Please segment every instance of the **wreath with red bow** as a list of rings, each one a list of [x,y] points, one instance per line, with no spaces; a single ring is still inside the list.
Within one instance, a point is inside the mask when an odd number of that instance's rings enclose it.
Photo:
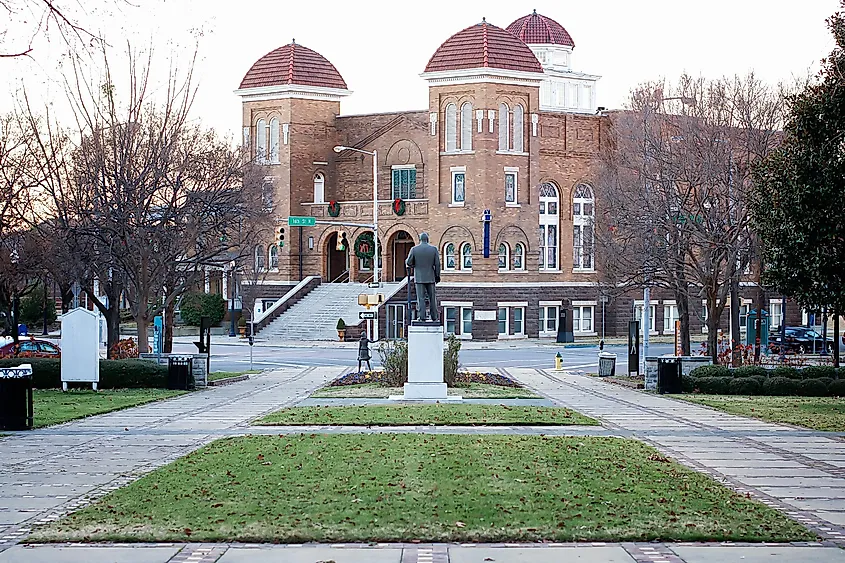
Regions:
[[[328,203],[328,212],[331,217],[338,217],[340,213],[340,205],[338,201],[333,200]]]
[[[392,208],[394,213],[399,216],[403,216],[406,211],[406,205],[405,201],[400,198],[396,198],[393,202]]]
[[[356,238],[354,249],[355,254],[358,258],[365,259],[371,259],[375,254],[375,250],[374,237],[373,233],[369,231],[365,231]]]

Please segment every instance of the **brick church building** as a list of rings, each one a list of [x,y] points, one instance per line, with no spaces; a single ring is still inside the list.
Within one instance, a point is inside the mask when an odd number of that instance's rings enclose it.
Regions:
[[[447,331],[465,338],[479,339],[555,337],[562,307],[570,313],[575,337],[625,334],[628,320],[641,315],[643,303],[633,296],[604,302],[595,265],[593,218],[605,202],[595,200],[599,145],[609,133],[609,121],[595,105],[598,76],[574,70],[574,40],[558,22],[533,12],[502,28],[483,21],[455,33],[434,52],[420,76],[429,84],[429,107],[416,111],[343,116],[340,100],[351,93],[339,70],[317,52],[294,42],[272,51],[253,64],[237,89],[243,108],[243,142],[266,169],[266,180],[278,226],[273,240],[255,249],[255,263],[268,271],[257,293],[268,308],[282,287],[294,286],[305,276],[319,276],[322,283],[372,282],[373,260],[355,253],[366,248],[367,228],[325,224],[304,228],[301,245],[298,230],[287,226],[287,216],[307,216],[335,223],[372,223],[373,156],[349,150],[336,153],[333,148],[340,145],[377,153],[380,278],[387,283],[405,280],[404,258],[423,231],[440,250],[444,273],[437,293]],[[404,289],[398,286],[381,309],[382,330],[390,337],[401,336],[406,319]],[[651,301],[652,333],[674,332],[675,303],[660,299]],[[286,228],[286,244],[280,248],[276,241],[280,227]]]

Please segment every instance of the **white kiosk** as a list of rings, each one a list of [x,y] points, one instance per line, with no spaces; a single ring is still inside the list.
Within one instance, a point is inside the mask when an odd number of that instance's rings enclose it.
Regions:
[[[63,390],[67,391],[67,382],[76,382],[91,383],[95,391],[99,380],[99,323],[98,314],[83,308],[76,308],[61,316],[61,377]]]

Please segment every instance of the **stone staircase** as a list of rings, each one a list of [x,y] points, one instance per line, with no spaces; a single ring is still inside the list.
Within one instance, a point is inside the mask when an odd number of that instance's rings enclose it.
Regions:
[[[336,325],[339,318],[343,318],[347,325],[354,326],[360,322],[358,313],[366,309],[357,304],[358,294],[374,292],[366,284],[356,283],[325,283],[316,287],[290,308],[261,331],[260,336],[263,341],[271,342],[322,340],[337,341]],[[385,283],[380,292],[385,294],[385,301],[401,287],[401,283]]]

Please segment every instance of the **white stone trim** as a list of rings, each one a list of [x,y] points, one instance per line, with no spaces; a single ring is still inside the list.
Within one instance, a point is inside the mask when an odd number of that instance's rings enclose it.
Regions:
[[[539,301],[538,306],[541,307],[558,306],[558,307],[562,306],[562,301]]]
[[[573,300],[571,304],[572,304],[573,307],[578,306],[597,306],[597,301],[593,300]]]
[[[496,110],[488,110],[488,129],[489,133],[493,133],[494,131],[494,125],[496,118]]]
[[[535,137],[538,135],[538,129],[539,115],[535,113],[532,113],[531,116],[532,132],[532,136]]]
[[[437,285],[442,285],[448,287],[469,287],[473,288],[480,287],[503,288],[518,287],[542,288],[547,287],[599,287],[598,282],[505,282],[445,282]],[[514,273],[514,270],[509,271]]]
[[[430,112],[429,116],[430,124],[430,136],[436,136],[436,126],[438,118],[437,112]]]
[[[482,109],[478,109],[475,111],[477,123],[477,132],[482,134],[483,130],[483,124],[484,110]]]
[[[233,92],[245,101],[255,101],[294,98],[299,98],[317,100],[337,100],[350,95],[352,91],[345,89],[331,88],[290,84],[278,85],[238,89]]]
[[[290,124],[288,123],[284,123],[283,125],[282,123],[283,138],[283,142],[284,146],[289,144],[289,140]]]
[[[520,302],[497,302],[497,307],[525,307],[529,306],[527,301],[522,301]]]
[[[459,301],[440,301],[439,305],[443,307],[454,307],[473,308],[473,302]]]
[[[493,83],[532,86],[538,86],[545,76],[542,71],[538,72],[518,71],[486,67],[477,67],[475,68],[430,72],[424,72],[419,75],[430,84],[429,86],[488,82]]]

